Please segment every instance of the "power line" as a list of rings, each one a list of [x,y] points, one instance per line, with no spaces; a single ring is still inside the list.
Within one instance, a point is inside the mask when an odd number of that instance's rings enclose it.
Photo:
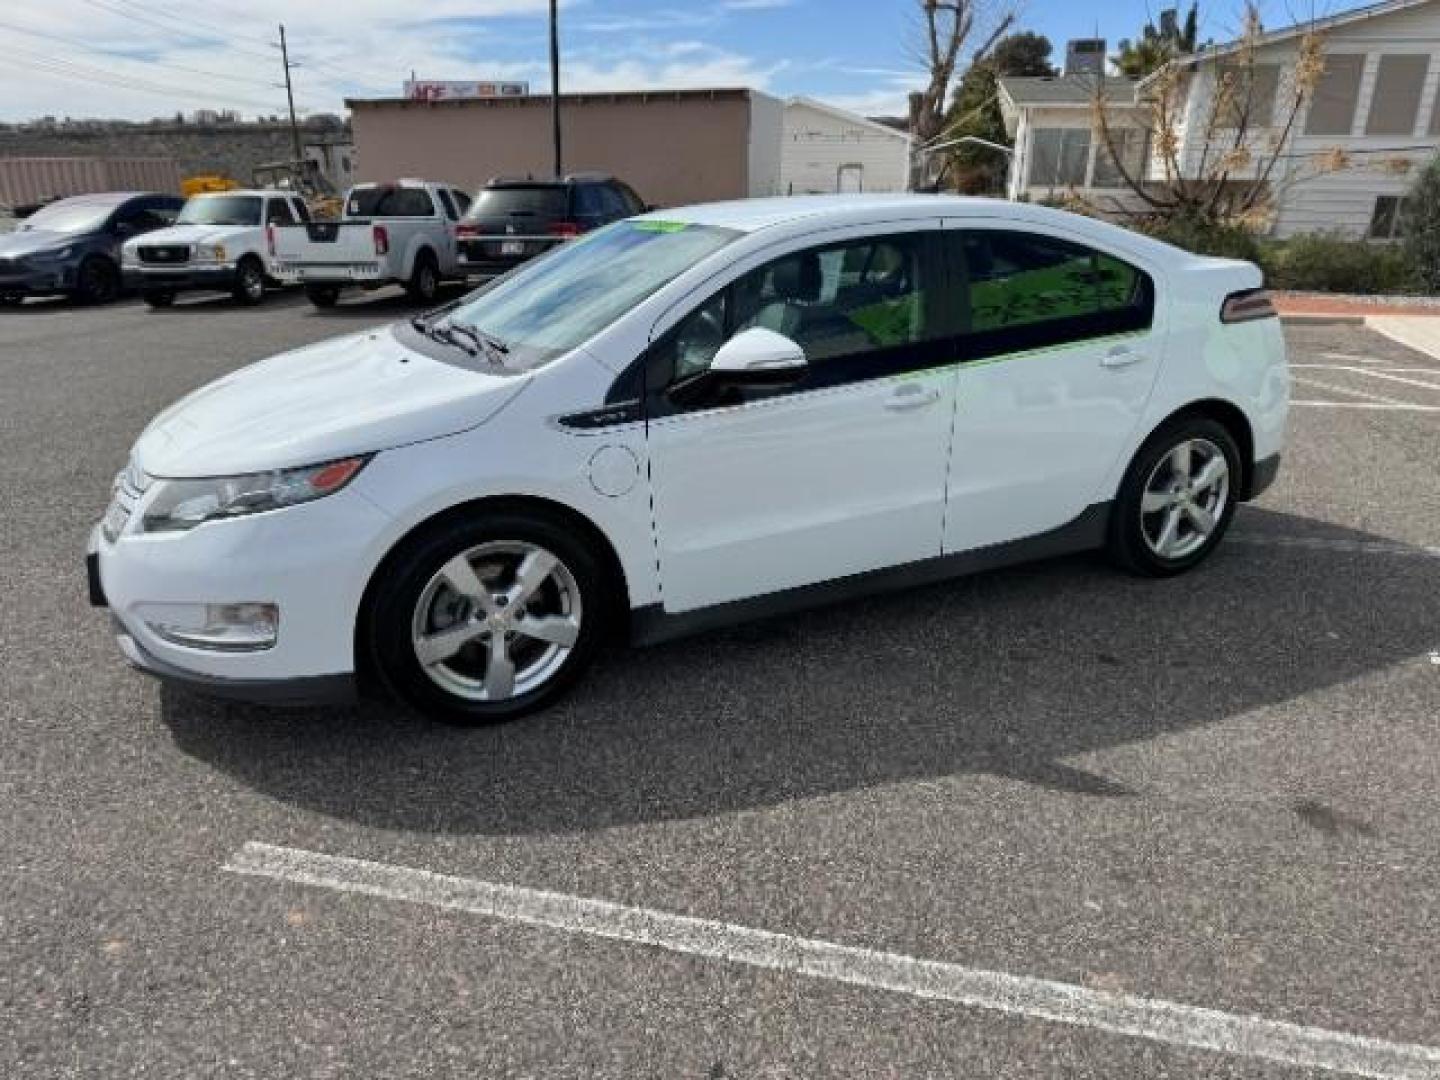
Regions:
[[[209,38],[189,32],[183,32],[174,26],[157,21],[148,15],[141,15],[116,6],[106,0],[84,0],[91,6],[128,20],[141,22],[162,30],[171,35],[179,35],[193,42],[209,45],[213,44],[214,38]],[[270,61],[271,57],[267,54],[242,48],[226,41],[227,47],[233,52]]]
[[[130,59],[102,50],[97,50],[93,44],[15,25],[0,21],[0,29],[7,30],[89,51],[94,55],[102,56],[108,59]],[[200,69],[162,61],[146,60],[140,61],[148,67],[159,67],[189,74],[267,87],[274,85],[266,80]]]

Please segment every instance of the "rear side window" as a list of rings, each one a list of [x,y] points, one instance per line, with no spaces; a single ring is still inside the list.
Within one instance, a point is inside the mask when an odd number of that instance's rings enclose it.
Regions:
[[[574,187],[574,211],[577,217],[604,217],[611,216],[608,202],[606,198],[607,191],[603,185],[583,183]]]
[[[993,340],[994,350],[986,350],[986,355],[1022,348],[1059,344],[1149,327],[1153,316],[1153,283],[1143,271],[1118,258],[1075,243],[1032,233],[986,230],[961,233],[959,241],[967,286],[968,332],[976,338]]]
[[[267,203],[266,218],[266,224],[289,225],[296,223],[289,201],[283,199],[272,199]]]
[[[468,216],[472,218],[492,216],[531,216],[549,218],[561,218],[566,216],[568,208],[567,190],[563,186],[553,185],[518,185],[483,189],[472,204]]]
[[[428,192],[423,188],[382,186],[357,189],[351,192],[346,205],[346,215],[353,217],[429,217],[435,214],[434,205]]]

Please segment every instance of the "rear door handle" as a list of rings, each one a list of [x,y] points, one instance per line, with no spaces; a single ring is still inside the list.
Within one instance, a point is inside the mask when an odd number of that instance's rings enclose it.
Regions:
[[[941,395],[938,389],[925,387],[912,383],[900,385],[884,403],[887,410],[899,412],[910,411],[926,407],[938,401]]]
[[[1122,368],[1145,360],[1145,355],[1134,350],[1128,345],[1118,344],[1108,350],[1101,360],[1101,366],[1109,368]]]

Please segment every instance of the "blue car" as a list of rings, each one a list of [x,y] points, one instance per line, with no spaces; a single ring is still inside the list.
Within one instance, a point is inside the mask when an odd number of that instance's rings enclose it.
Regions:
[[[83,303],[101,303],[115,298],[121,289],[120,248],[126,239],[173,223],[185,201],[180,196],[133,192],[80,195],[51,203],[24,220],[16,231],[0,235],[0,304],[14,305],[28,296],[68,295]]]

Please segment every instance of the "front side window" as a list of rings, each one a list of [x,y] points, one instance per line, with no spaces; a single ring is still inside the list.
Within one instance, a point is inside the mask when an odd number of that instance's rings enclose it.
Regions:
[[[289,202],[284,199],[271,199],[266,210],[266,224],[291,225],[295,223],[294,215]]]
[[[619,222],[596,231],[514,271],[456,307],[447,318],[471,326],[506,346],[505,365],[518,369],[533,368],[583,343],[688,269],[717,252],[741,234],[729,229],[680,222],[650,220]]]
[[[850,377],[882,375],[919,366],[897,350],[940,337],[943,319],[936,306],[941,294],[931,278],[931,262],[926,256],[928,234],[914,233],[897,236],[870,238],[796,252],[749,271],[687,316],[656,345],[657,384],[683,380],[705,370],[723,343],[746,329],[761,327],[790,338],[804,350],[814,386],[848,381]],[[885,363],[882,354],[891,355],[894,364]]]
[[[968,282],[969,333],[980,346],[981,356],[1039,346],[1059,344],[1149,327],[1153,314],[1153,284],[1143,271],[1111,255],[1057,238],[1022,231],[977,231],[962,232],[959,242]]]

